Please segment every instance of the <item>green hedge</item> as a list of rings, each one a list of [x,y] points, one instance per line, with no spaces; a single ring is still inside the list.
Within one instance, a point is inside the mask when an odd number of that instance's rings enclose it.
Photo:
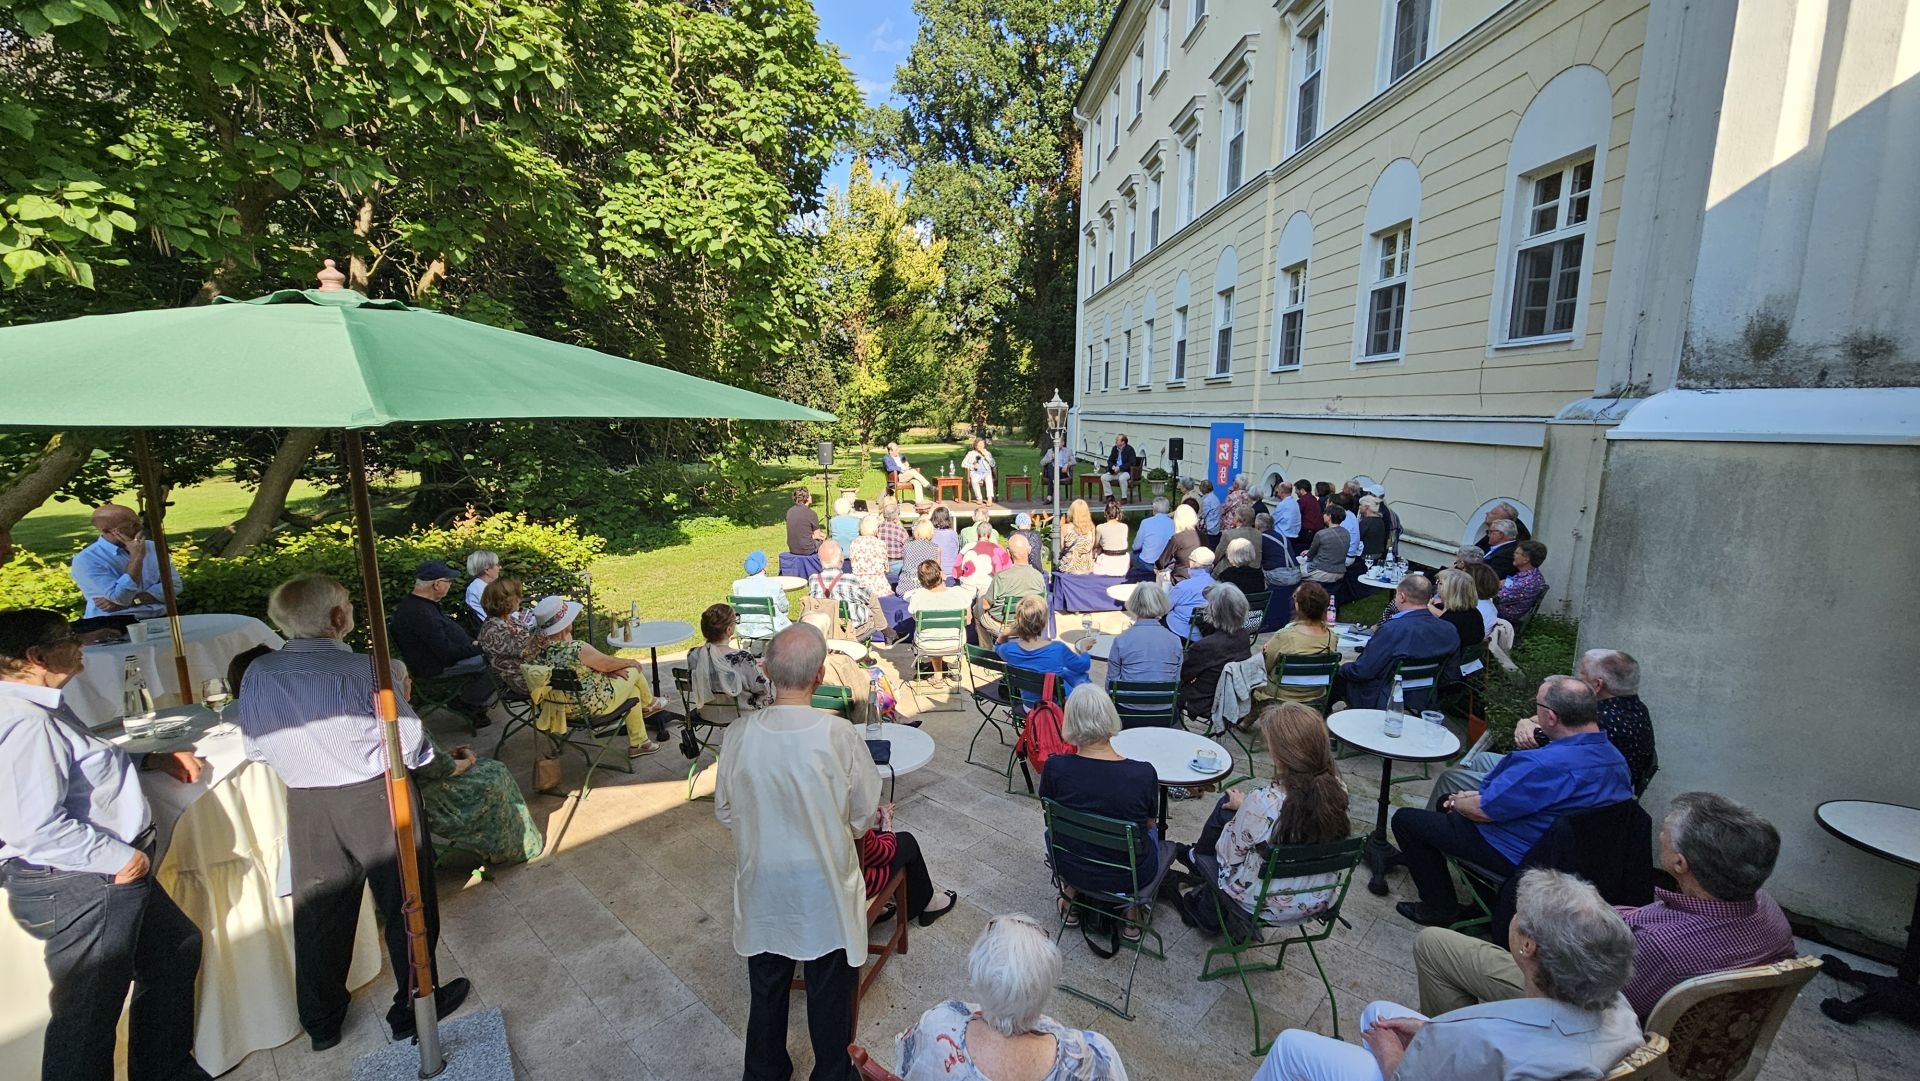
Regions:
[[[57,610],[77,619],[84,611],[84,601],[70,577],[66,563],[50,564],[31,552],[18,551],[12,560],[0,566],[0,603],[7,608],[41,607]]]

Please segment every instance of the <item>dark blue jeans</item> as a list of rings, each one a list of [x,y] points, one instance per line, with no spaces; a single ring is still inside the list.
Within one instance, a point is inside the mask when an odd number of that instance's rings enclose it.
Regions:
[[[130,1081],[198,1081],[209,1076],[193,1059],[195,984],[201,956],[201,934],[149,874],[133,883],[115,884],[104,874],[40,869],[12,861],[0,868],[13,919],[43,944],[52,987],[41,1077],[45,1081],[112,1081],[117,1025],[130,987],[128,1074]]]
[[[1459,906],[1446,861],[1448,856],[1466,860],[1501,874],[1511,874],[1515,866],[1485,839],[1477,824],[1456,814],[1415,808],[1400,808],[1392,815],[1391,828],[1422,903],[1434,911],[1449,912]]]

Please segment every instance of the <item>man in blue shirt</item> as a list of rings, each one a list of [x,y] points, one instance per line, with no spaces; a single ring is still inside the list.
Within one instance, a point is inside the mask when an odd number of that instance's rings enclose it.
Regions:
[[[1223,504],[1221,497],[1217,495],[1211,480],[1203,478],[1199,483],[1199,489],[1201,493],[1200,508],[1200,530],[1203,545],[1210,548],[1217,548],[1221,530],[1221,515]]]
[[[135,622],[166,614],[157,551],[149,544],[137,515],[130,508],[108,503],[95,510],[91,520],[100,537],[76,554],[70,565],[70,576],[86,600],[84,618],[73,626],[80,633],[107,628],[122,628]],[[171,574],[176,594],[182,586],[177,568]]]
[[[1343,700],[1352,708],[1384,709],[1389,702],[1392,680],[1400,662],[1449,658],[1440,675],[1450,677],[1460,645],[1458,631],[1428,610],[1434,592],[1431,580],[1420,574],[1409,574],[1398,584],[1389,614],[1368,641],[1357,660],[1343,664],[1338,672],[1344,687]],[[1424,709],[1432,687],[1406,688],[1404,705],[1410,712]]]
[[[1216,558],[1210,549],[1203,547],[1194,550],[1190,557],[1188,577],[1173,584],[1169,594],[1170,607],[1165,619],[1167,628],[1182,639],[1195,638],[1192,622],[1195,614],[1206,604],[1206,590],[1216,581],[1210,573]]]
[[[1273,499],[1269,511],[1273,520],[1274,532],[1284,538],[1289,552],[1296,550],[1302,523],[1300,505],[1293,497],[1293,490],[1282,478],[1275,476],[1273,484]]]
[[[1153,580],[1154,568],[1176,530],[1165,497],[1155,498],[1152,504],[1152,514],[1141,522],[1137,530],[1132,552],[1130,579],[1140,581]]]
[[[1536,691],[1537,723],[1553,742],[1536,749],[1515,751],[1494,768],[1479,791],[1458,792],[1447,799],[1439,811],[1403,807],[1393,815],[1392,828],[1421,901],[1400,903],[1396,910],[1416,924],[1444,927],[1462,917],[1445,857],[1452,855],[1501,874],[1510,874],[1563,814],[1608,806],[1634,798],[1627,761],[1599,728],[1596,696],[1589,686],[1570,676],[1552,676]]]

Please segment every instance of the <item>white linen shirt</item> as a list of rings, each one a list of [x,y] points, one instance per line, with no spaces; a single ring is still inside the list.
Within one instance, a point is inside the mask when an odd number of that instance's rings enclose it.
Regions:
[[[765,953],[808,961],[844,949],[849,965],[859,965],[866,957],[865,888],[855,840],[874,824],[881,780],[860,732],[837,715],[803,706],[777,705],[750,714],[727,729],[716,780],[715,815],[735,836],[737,873],[734,891],[734,949],[743,958]]]
[[[93,734],[63,703],[60,690],[12,681],[0,681],[0,852],[0,860],[17,859],[58,870],[116,874],[134,857],[132,843],[152,823],[150,807],[138,780],[136,763],[119,747]]]

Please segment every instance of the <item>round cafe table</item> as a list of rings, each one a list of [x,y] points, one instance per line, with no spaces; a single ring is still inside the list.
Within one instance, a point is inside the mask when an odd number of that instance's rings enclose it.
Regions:
[[[1358,579],[1361,584],[1376,588],[1387,589],[1396,589],[1401,579],[1397,577],[1389,576],[1383,567],[1376,567],[1369,570]]]
[[[1865,989],[1864,994],[1850,1001],[1831,996],[1821,1002],[1822,1013],[1847,1025],[1880,1011],[1914,1024],[1920,1024],[1920,889],[1916,890],[1913,916],[1901,960],[1893,977],[1858,971],[1831,954],[1822,956],[1824,973]],[[1816,820],[1827,832],[1856,848],[1911,869],[1920,870],[1920,808],[1872,801],[1838,800],[1821,803],[1815,810]]]
[[[1107,595],[1117,603],[1124,606],[1140,583],[1135,582],[1112,585],[1106,588]]]
[[[832,651],[842,654],[857,662],[864,662],[870,653],[866,644],[855,640],[841,640],[837,639],[828,641],[828,648]]]
[[[657,654],[657,648],[680,644],[695,635],[694,625],[678,620],[663,620],[639,623],[634,625],[616,624],[616,631],[608,636],[608,644],[616,649],[648,649],[651,658],[653,695],[656,699],[662,696]]]
[[[1160,788],[1159,803],[1159,824],[1164,837],[1168,812],[1168,787],[1192,787],[1210,784],[1227,776],[1233,770],[1234,758],[1222,745],[1209,738],[1177,728],[1148,726],[1123,730],[1112,738],[1111,747],[1126,758],[1147,762],[1154,767]],[[1198,769],[1193,763],[1196,756],[1210,750],[1215,756],[1219,768],[1207,770]]]
[[[1389,737],[1384,730],[1386,711],[1371,709],[1347,709],[1330,715],[1326,722],[1333,735],[1383,760],[1376,825],[1366,844],[1364,858],[1370,872],[1369,891],[1379,896],[1387,895],[1386,873],[1389,860],[1397,855],[1389,842],[1387,830],[1394,761],[1426,763],[1448,760],[1459,752],[1459,739],[1446,727],[1428,724],[1416,713],[1405,716],[1402,736]]]
[[[862,729],[864,738],[886,740],[891,744],[889,763],[877,767],[887,773],[889,780],[889,802],[893,802],[894,790],[899,775],[915,772],[930,763],[935,753],[936,745],[931,736],[919,728],[891,723],[882,723],[876,735],[866,728]]]
[[[1071,647],[1090,634],[1094,641],[1094,645],[1087,655],[1096,660],[1104,662],[1108,661],[1111,647],[1117,635],[1073,629],[1060,635],[1060,641]]]
[[[786,575],[776,575],[771,578],[783,591],[790,592],[805,589],[807,584],[806,578],[800,576]]]
[[[124,657],[130,654],[139,657],[149,690],[157,701],[179,701],[180,689],[174,664],[171,636],[164,618],[143,622],[148,631],[145,641],[106,643],[85,647],[83,654],[84,669],[64,688],[64,700],[80,719],[96,730],[110,724],[121,715],[121,687]],[[259,644],[278,649],[284,641],[259,619],[240,614],[205,613],[180,616],[184,650],[196,700],[199,696],[199,681],[225,676],[232,657]]]

